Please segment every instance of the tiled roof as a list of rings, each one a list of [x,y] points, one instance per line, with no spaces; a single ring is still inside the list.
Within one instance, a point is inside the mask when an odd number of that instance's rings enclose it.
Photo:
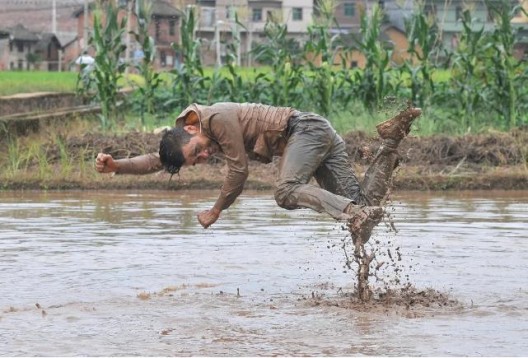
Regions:
[[[58,43],[58,40],[56,36],[52,33],[41,33],[40,38],[35,47],[35,50],[40,51],[45,50],[49,44],[54,38]]]
[[[181,16],[181,11],[176,8],[169,3],[165,1],[161,0],[154,0],[152,3],[152,15],[164,17],[168,17]],[[74,11],[73,16],[78,18],[84,11],[84,6],[80,6],[77,10]],[[92,10],[95,5],[95,2],[90,2],[88,7]]]
[[[16,26],[9,28],[6,29],[15,40],[24,41],[33,41],[35,42],[39,40],[39,37],[33,32],[32,32],[21,24],[17,24]]]
[[[77,40],[77,33],[73,32],[58,32],[54,35],[56,35],[62,47],[64,47],[76,40]]]
[[[173,6],[170,4],[163,1],[154,1],[152,4],[152,15],[167,17],[181,16],[181,11],[177,9]]]

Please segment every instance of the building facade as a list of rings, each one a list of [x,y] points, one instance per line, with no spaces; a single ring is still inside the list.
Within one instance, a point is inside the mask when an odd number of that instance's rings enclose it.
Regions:
[[[320,0],[151,0],[152,10],[149,32],[155,41],[157,52],[155,67],[160,70],[169,70],[178,66],[182,59],[182,54],[175,51],[172,45],[180,42],[181,17],[188,6],[193,6],[198,16],[195,36],[202,41],[201,55],[204,65],[220,65],[226,63],[228,54],[233,55],[238,65],[255,65],[251,52],[256,43],[266,41],[265,26],[268,21],[274,21],[286,25],[289,38],[295,39],[301,46],[306,41],[309,27],[319,15]],[[44,69],[74,69],[73,62],[87,47],[87,41],[93,28],[93,14],[94,0],[88,2],[86,8],[77,0],[60,0],[66,6],[76,6],[69,16],[59,12],[56,36],[59,41],[58,45],[52,39],[47,45],[41,42],[47,32],[45,24],[50,22],[50,2],[46,0],[29,0],[22,2],[14,0],[5,0],[3,11],[0,15],[0,27],[4,32],[0,32],[0,69],[36,69],[38,60],[42,61],[38,67]],[[333,34],[353,35],[361,41],[359,32],[362,13],[369,14],[375,5],[384,9],[385,17],[380,40],[392,48],[392,62],[399,63],[406,59],[407,40],[405,36],[405,18],[417,9],[418,3],[413,0],[336,0],[329,4],[335,20],[329,28]],[[495,25],[485,0],[423,0],[423,11],[433,17],[438,25],[442,45],[448,49],[456,48],[462,27],[460,19],[465,9],[469,11],[475,20],[472,26],[490,31]],[[135,0],[104,0],[113,1],[121,8],[119,18],[126,16],[130,19],[127,31],[135,31]],[[134,60],[141,51],[140,45],[135,42],[133,36],[127,35],[123,40],[127,45],[126,60]],[[528,30],[521,30],[517,56],[521,58],[527,54]],[[362,67],[365,57],[356,50],[349,61],[351,67]],[[512,22],[519,28],[528,28],[528,16],[521,12]],[[13,20],[16,14],[25,29],[16,30],[16,26],[6,26],[9,31],[1,26]],[[511,0],[513,5],[520,1],[528,11],[528,0]],[[46,66],[42,63],[44,55],[49,53],[50,60]],[[57,45],[60,49],[59,59],[52,58]],[[493,4],[503,0],[489,0]],[[58,65],[48,65],[54,60]],[[85,21],[85,9],[89,13]]]
[[[250,52],[255,44],[265,40],[265,26],[268,21],[283,23],[287,26],[289,36],[302,41],[306,36],[313,17],[313,2],[304,0],[198,0],[185,6],[195,6],[199,17],[197,36],[203,39],[202,56],[205,65],[219,65],[225,63],[227,54],[227,48],[232,46],[236,49],[235,58],[239,65],[253,65]]]
[[[174,43],[178,43],[180,38],[180,22],[181,12],[168,2],[160,0],[154,0],[151,4],[151,17],[148,32],[155,42],[157,54],[154,64],[155,68],[159,70],[170,70],[179,62],[178,55],[171,45]],[[141,47],[130,34],[130,32],[137,32],[137,10],[135,1],[131,0],[113,0],[118,8],[118,21],[122,21],[123,18],[127,17],[127,26],[126,33],[122,40],[127,45],[126,56],[126,60],[140,60]],[[74,12],[73,16],[77,18],[77,36],[79,39],[79,54],[88,49],[88,39],[90,38],[94,22],[94,13],[95,3],[91,2],[85,7],[80,7]]]

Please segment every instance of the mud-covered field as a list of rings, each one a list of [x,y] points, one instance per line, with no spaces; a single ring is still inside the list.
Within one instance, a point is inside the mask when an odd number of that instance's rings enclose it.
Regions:
[[[520,129],[507,133],[498,132],[482,135],[469,135],[458,137],[441,136],[423,137],[407,137],[400,146],[401,163],[394,180],[394,188],[405,190],[431,190],[512,189],[528,189],[528,129]],[[88,133],[81,135],[64,135],[61,140],[67,153],[67,160],[73,168],[68,175],[59,175],[65,172],[59,168],[64,161],[64,154],[54,138],[40,145],[45,151],[48,164],[55,168],[56,175],[49,175],[45,178],[36,177],[42,162],[39,158],[29,159],[25,166],[28,172],[23,175],[12,175],[3,178],[3,189],[36,188],[46,187],[50,189],[139,188],[151,189],[160,187],[160,182],[174,189],[217,188],[223,179],[226,168],[221,157],[212,158],[209,164],[195,167],[184,170],[168,184],[169,174],[163,173],[140,177],[116,176],[109,180],[98,175],[75,175],[76,167],[84,160],[89,167],[98,152],[110,153],[116,158],[130,157],[158,150],[160,135],[136,132],[129,132],[122,135],[102,135],[98,133]],[[351,162],[360,177],[364,173],[379,144],[379,140],[361,132],[350,132],[344,136]],[[276,176],[276,163],[266,165],[251,161],[250,174],[246,188],[257,189],[268,189],[272,187]],[[0,141],[0,151],[7,153],[7,141]]]
[[[390,230],[384,220],[367,245],[368,254],[376,253],[371,269],[372,299],[363,303],[356,294],[357,266],[347,264],[352,243],[339,222],[310,210],[283,210],[276,205],[271,191],[245,191],[210,229],[204,230],[196,220],[196,213],[212,204],[217,196],[217,190],[168,191],[164,190],[114,190],[32,191],[0,191],[0,276],[3,290],[0,299],[0,334],[4,356],[13,356],[95,356],[515,356],[523,356],[528,349],[528,296],[524,274],[528,257],[526,226],[528,219],[528,191],[396,192],[389,207],[397,232]]]

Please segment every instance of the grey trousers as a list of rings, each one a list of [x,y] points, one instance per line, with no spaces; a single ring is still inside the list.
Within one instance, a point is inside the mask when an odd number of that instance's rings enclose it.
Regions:
[[[384,141],[378,150],[373,162],[367,171],[363,182],[360,184],[350,165],[344,141],[336,132],[326,119],[314,113],[301,113],[290,120],[289,129],[289,139],[279,165],[279,176],[276,187],[275,199],[278,205],[286,209],[309,208],[319,212],[325,212],[336,219],[344,219],[343,211],[351,203],[359,205],[379,205],[387,192],[392,174],[398,159],[396,148],[398,143],[394,141]],[[313,176],[320,186],[308,184]]]

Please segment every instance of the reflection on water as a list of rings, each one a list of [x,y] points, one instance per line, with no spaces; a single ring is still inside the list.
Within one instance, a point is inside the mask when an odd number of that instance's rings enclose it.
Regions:
[[[449,294],[464,303],[463,311],[440,310],[414,318],[389,312],[359,311],[306,304],[312,292],[337,297],[341,291],[353,290],[354,274],[344,269],[344,255],[340,247],[344,232],[333,220],[307,210],[287,211],[277,208],[270,193],[246,193],[211,229],[202,230],[195,218],[196,213],[212,205],[217,192],[72,192],[62,193],[16,192],[0,193],[0,355],[499,355],[524,355],[528,350],[526,335],[528,328],[528,192],[476,192],[443,194],[399,193],[393,202],[393,215],[399,232],[395,235],[381,226],[375,231],[381,247],[400,248],[402,275],[418,288],[430,287]]]

